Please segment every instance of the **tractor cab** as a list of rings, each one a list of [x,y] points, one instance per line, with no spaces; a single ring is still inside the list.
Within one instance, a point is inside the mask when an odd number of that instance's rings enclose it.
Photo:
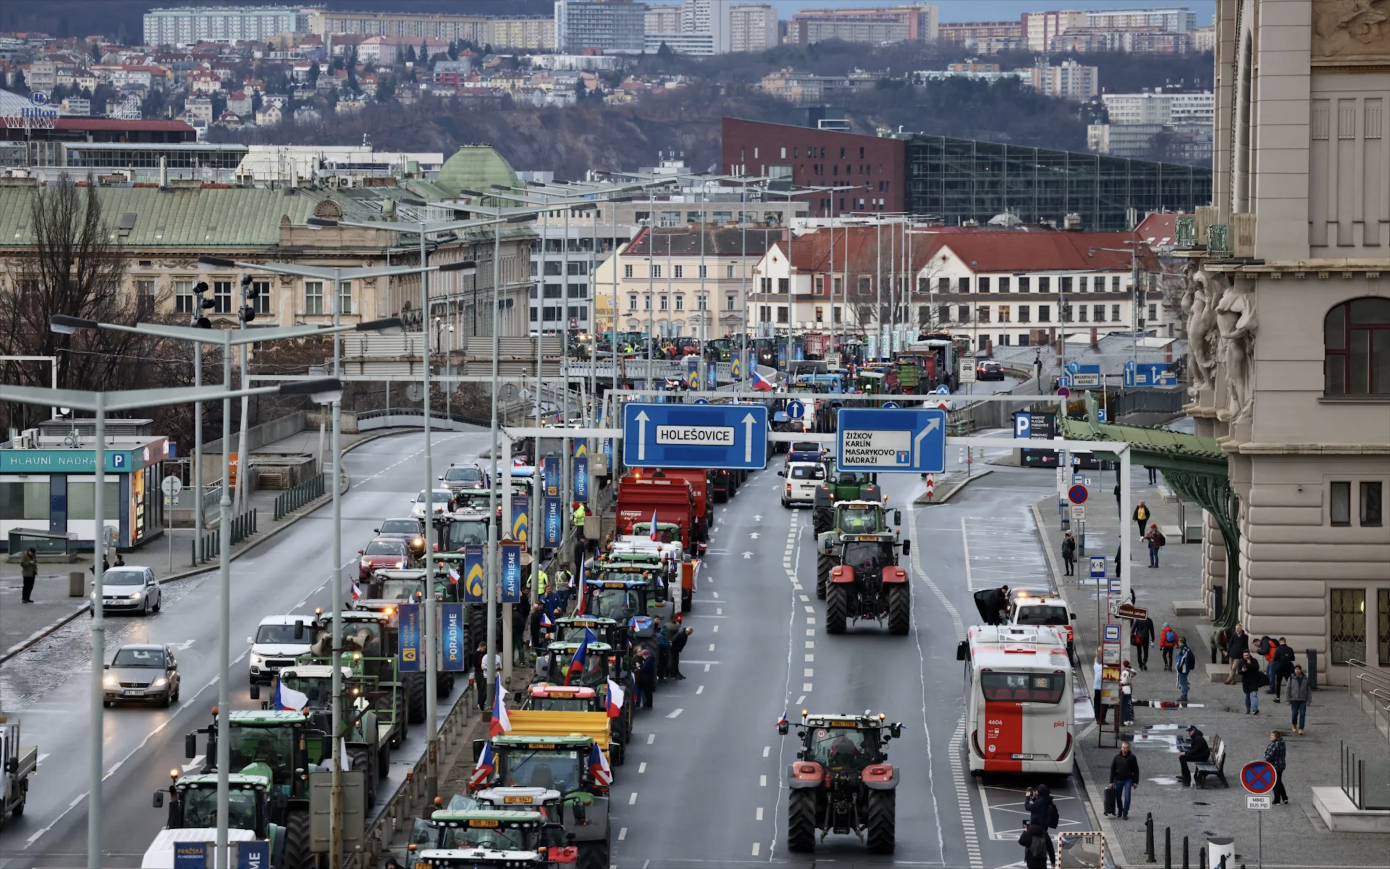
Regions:
[[[891,533],[887,512],[882,503],[863,500],[835,502],[831,526],[829,530],[838,531],[842,535],[870,535]],[[901,511],[894,511],[895,524],[901,524]]]
[[[437,552],[461,552],[466,545],[487,545],[489,520],[488,505],[489,490],[460,493],[461,502],[457,503],[455,511],[438,518],[434,522]]]
[[[218,776],[214,773],[182,776],[175,768],[170,774],[172,779],[168,791],[169,800],[167,829],[214,828],[218,826],[217,803]],[[229,774],[229,828],[262,832],[267,830],[270,824],[267,797],[271,782],[271,769],[263,762],[249,765],[239,773]],[[164,808],[165,791],[155,791],[153,799],[154,808]]]
[[[383,569],[374,571],[361,590],[363,596],[354,603],[354,609],[384,613],[389,616],[394,616],[400,603],[418,603],[422,601],[425,587],[425,569],[402,570]]]
[[[286,798],[307,797],[306,781],[292,771],[307,769],[322,762],[326,755],[327,731],[318,727],[312,714],[306,711],[276,710],[234,710],[228,713],[230,768],[261,771],[269,776],[271,819],[283,824],[283,809]],[[203,774],[215,773],[217,753],[218,710],[214,709],[213,719],[208,728],[189,733],[185,739],[185,754],[190,760],[198,757],[197,733],[208,735]]]
[[[651,572],[627,568],[617,571],[600,568],[600,581],[590,581],[585,583],[584,613],[627,623],[633,619],[637,619],[634,629],[635,635],[644,636],[643,629],[649,632],[653,629],[648,606],[649,598],[648,592],[654,584],[639,578],[614,578],[618,576],[642,576]]]
[[[535,788],[559,791],[566,799],[575,792],[606,793],[612,779],[611,773],[605,769],[600,776],[597,766],[591,762],[596,744],[592,738],[585,736],[514,736],[500,735],[489,740],[493,755],[494,771],[487,784],[508,788]],[[474,753],[481,755],[486,740],[477,740]]]
[[[586,712],[604,711],[599,694],[591,687],[558,685],[547,683],[528,685],[525,695],[517,691],[516,701],[520,703],[523,710],[546,711]]]
[[[579,672],[570,673],[569,668],[582,641],[570,642],[553,642],[545,649],[538,652],[534,678],[535,682],[558,683],[568,681],[570,685],[594,688],[605,686],[608,678],[617,668],[616,652],[611,646],[601,642],[589,642],[582,668]]]
[[[416,819],[410,835],[410,846],[420,852],[435,850],[477,850],[511,852],[533,852],[549,856],[552,862],[568,863],[574,860],[557,859],[567,847],[567,836],[561,823],[550,816],[540,807],[521,806],[498,809],[479,805],[472,808],[460,810],[445,809],[433,812],[428,820]]]
[[[601,641],[616,649],[624,649],[628,646],[628,624],[611,618],[584,615],[580,616],[561,617],[555,620],[552,630],[552,635],[555,641],[564,642],[577,642],[582,640],[586,629],[593,632]]]

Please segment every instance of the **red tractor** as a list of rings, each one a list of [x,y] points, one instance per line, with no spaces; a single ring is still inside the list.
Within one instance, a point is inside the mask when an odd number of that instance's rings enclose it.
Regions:
[[[833,634],[844,633],[847,620],[886,621],[890,633],[904,635],[910,630],[912,614],[911,589],[905,569],[899,566],[899,552],[904,555],[910,553],[910,541],[898,540],[896,532],[884,531],[866,534],[822,534],[821,551],[838,555],[838,564],[830,568],[826,594],[826,632]]]
[[[788,807],[788,849],[794,852],[813,852],[818,829],[823,840],[829,833],[857,835],[872,854],[892,854],[895,848],[895,792],[900,778],[897,769],[887,762],[886,742],[901,736],[902,723],[885,724],[885,715],[812,715],[802,710],[797,736],[802,741],[794,762],[788,766],[786,784],[790,791]],[[786,736],[791,725],[784,717],[777,725],[779,734]]]

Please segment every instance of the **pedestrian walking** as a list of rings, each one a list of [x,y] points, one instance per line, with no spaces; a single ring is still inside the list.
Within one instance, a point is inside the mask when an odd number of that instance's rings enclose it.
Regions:
[[[1045,869],[1049,866],[1056,867],[1056,851],[1050,836],[1044,828],[1038,825],[1025,822],[1018,842],[1024,849],[1024,864],[1027,869]]]
[[[1150,466],[1145,466],[1148,476],[1148,483],[1151,485],[1157,485],[1157,468]]]
[[[514,665],[525,665],[529,663],[525,646],[528,611],[524,605],[514,605],[512,609],[512,637],[513,643],[512,656]]]
[[[1234,628],[1234,632],[1228,639],[1225,650],[1230,664],[1230,672],[1224,684],[1233,684],[1238,676],[1241,665],[1242,667],[1244,653],[1249,650],[1249,638],[1239,622]]]
[[[1194,725],[1190,725],[1187,730],[1189,740],[1187,749],[1179,754],[1180,770],[1180,781],[1185,786],[1191,785],[1191,775],[1188,763],[1205,763],[1210,761],[1210,747],[1201,730]]]
[[[1166,544],[1166,539],[1155,523],[1151,523],[1148,532],[1144,534],[1144,539],[1148,545],[1150,561],[1150,568],[1159,568],[1159,549]]]
[[[1102,682],[1103,676],[1102,647],[1096,647],[1093,665],[1093,706],[1096,723],[1104,727],[1107,717],[1107,708],[1102,702]]]
[[[1029,823],[1045,830],[1052,825],[1051,818],[1055,810],[1055,803],[1050,794],[1050,787],[1045,784],[1041,784],[1035,789],[1030,787],[1026,791],[1023,805],[1025,810],[1029,813]]]
[[[1129,742],[1122,742],[1119,753],[1113,758],[1110,770],[1110,785],[1116,789],[1118,819],[1127,819],[1130,810],[1132,790],[1137,789],[1140,774],[1139,765]]]
[[[1266,684],[1267,679],[1259,663],[1253,656],[1248,649],[1242,656],[1242,662],[1239,666],[1242,690],[1245,696],[1245,713],[1259,715],[1258,700],[1258,693],[1260,688]]]
[[[22,578],[22,603],[33,603],[32,596],[37,574],[37,566],[36,549],[31,546],[21,557],[20,562]]]
[[[1177,636],[1175,631],[1168,622],[1164,622],[1158,632],[1158,646],[1160,650],[1165,671],[1173,671],[1175,649],[1177,645]]]
[[[1140,499],[1132,515],[1132,519],[1137,523],[1139,535],[1143,536],[1149,524],[1149,520],[1151,516],[1151,512],[1144,501]]]
[[[1147,617],[1143,619],[1134,621],[1131,633],[1131,644],[1136,648],[1136,660],[1140,670],[1147,670],[1147,663],[1149,656],[1149,652],[1154,643],[1155,629],[1152,619]]]
[[[1076,548],[1076,541],[1071,531],[1067,531],[1061,545],[1061,555],[1064,562],[1065,570],[1065,576],[1075,576]]]
[[[1294,669],[1295,654],[1285,638],[1281,637],[1278,640],[1279,646],[1274,652],[1273,658],[1274,672],[1274,686],[1275,703],[1280,702],[1283,683],[1292,677]]]
[[[1138,674],[1132,669],[1130,661],[1125,660],[1121,669],[1120,678],[1121,704],[1121,720],[1124,725],[1134,725],[1134,711],[1132,695],[1134,677]]]
[[[671,672],[674,679],[682,680],[686,678],[680,671],[680,657],[693,631],[693,627],[687,627],[682,631],[676,634],[671,641]]]
[[[1302,735],[1305,731],[1306,717],[1306,710],[1311,698],[1311,682],[1301,666],[1295,664],[1288,688],[1288,696],[1291,709],[1292,729],[1294,733]]]
[[[1189,686],[1189,675],[1195,667],[1195,656],[1183,637],[1179,637],[1175,655],[1174,666],[1177,676],[1177,680],[1180,691],[1180,701],[1188,700]]]
[[[1114,495],[1117,505],[1117,518],[1122,518],[1122,514],[1120,513],[1121,507],[1121,487],[1118,481],[1114,487]]]
[[[1270,740],[1265,749],[1264,758],[1276,770],[1276,776],[1273,792],[1273,803],[1277,805],[1281,803],[1287,805],[1289,801],[1287,792],[1283,781],[1285,772],[1286,760],[1286,745],[1279,730],[1272,730],[1270,734]]]
[[[657,677],[657,663],[654,659],[649,648],[642,648],[639,660],[638,686],[640,706],[645,709],[653,709],[653,698],[656,687]]]
[[[484,670],[484,666],[486,658],[486,644],[479,644],[475,650],[472,663],[475,691],[476,689],[478,707],[481,711],[485,711],[489,708],[488,704],[486,676]]]
[[[665,681],[670,674],[671,644],[669,634],[658,627],[656,634],[658,646],[658,660],[657,677],[659,681]]]
[[[532,652],[538,655],[545,642],[542,622],[545,612],[543,604],[536,602],[532,607],[528,619],[528,630]]]

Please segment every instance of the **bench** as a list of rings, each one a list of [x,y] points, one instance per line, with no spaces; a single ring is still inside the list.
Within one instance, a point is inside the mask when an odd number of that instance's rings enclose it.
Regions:
[[[1218,736],[1214,736],[1212,742],[1213,749],[1211,762],[1195,762],[1191,764],[1195,787],[1204,788],[1207,777],[1214,777],[1218,779],[1223,787],[1230,787],[1224,774],[1224,766],[1227,754],[1226,745]]]

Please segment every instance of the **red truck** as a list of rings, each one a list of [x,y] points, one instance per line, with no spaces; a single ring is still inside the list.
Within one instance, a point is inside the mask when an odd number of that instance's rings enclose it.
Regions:
[[[688,551],[694,554],[698,547],[695,537],[705,528],[704,513],[697,513],[696,498],[692,486],[686,478],[666,476],[667,472],[659,471],[630,471],[619,479],[616,522],[618,535],[632,534],[633,523],[650,521],[654,512],[659,523],[672,523],[679,526]]]
[[[670,479],[684,479],[689,483],[695,500],[693,542],[699,543],[707,542],[709,529],[713,522],[712,510],[713,500],[712,485],[710,481],[710,472],[704,469],[683,469],[663,468],[655,471]]]

